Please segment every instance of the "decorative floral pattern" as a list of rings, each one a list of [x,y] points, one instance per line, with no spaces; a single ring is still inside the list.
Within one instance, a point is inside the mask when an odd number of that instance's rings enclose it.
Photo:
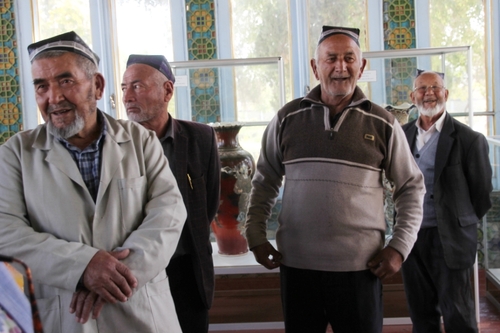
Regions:
[[[408,49],[416,47],[415,24],[415,8],[413,0],[383,0],[383,7],[384,50],[399,49]],[[399,105],[407,102],[411,102],[409,94],[411,92],[413,80],[416,72],[416,58],[401,58],[397,59],[385,59],[386,97],[387,103],[393,105]]]
[[[186,0],[187,9],[187,28],[188,52],[189,60],[200,60],[217,59],[217,49],[215,25],[214,0]],[[204,69],[190,70],[191,90],[192,120],[205,123],[216,122],[221,121],[221,117],[219,91],[219,74],[218,69],[209,69]]]
[[[0,9],[0,110],[0,145],[16,133],[23,130],[20,90],[20,81],[18,60],[17,53],[17,43],[15,31],[15,20],[13,0],[3,0]]]

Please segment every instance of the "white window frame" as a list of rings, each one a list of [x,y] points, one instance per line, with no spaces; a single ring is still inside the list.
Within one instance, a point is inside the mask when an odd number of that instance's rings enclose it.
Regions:
[[[18,47],[21,87],[21,100],[23,112],[23,123],[24,129],[31,129],[36,127],[41,121],[36,103],[34,90],[32,87],[31,66],[27,49],[28,45],[39,39],[37,35],[37,16],[33,14],[37,11],[37,0],[29,1],[14,1],[14,7],[16,14],[16,30],[18,41]],[[91,25],[93,49],[100,57],[99,71],[104,75],[106,82],[103,97],[98,103],[98,107],[103,111],[115,117],[116,117],[116,111],[112,104],[112,97],[116,95],[116,82],[113,57],[112,59],[113,47],[112,29],[108,28],[113,26],[114,4],[114,0],[99,1],[101,0],[89,0],[89,6],[91,18]]]
[[[100,70],[107,80],[103,98],[98,102],[98,108],[116,117],[116,111],[112,106],[112,97],[117,96],[116,91],[122,73],[117,73],[113,56],[117,41],[113,37],[113,28],[115,24],[114,0],[89,0],[93,48],[101,57]],[[29,1],[14,1],[16,16],[16,37],[17,35],[21,86],[21,98],[23,114],[23,125],[25,129],[35,128],[40,121],[34,94],[31,84],[31,66],[27,52],[27,46],[36,40],[36,17],[32,14],[37,11],[36,0]],[[292,40],[293,78],[292,97],[296,98],[304,95],[309,84],[309,57],[307,53],[306,12],[307,0],[288,0],[291,18]],[[488,76],[488,95],[487,106],[490,111],[500,107],[500,65],[500,44],[491,42],[500,36],[500,6],[498,2],[490,0],[485,2],[487,17],[487,67],[492,75]],[[170,0],[174,48],[174,61],[187,61],[187,54],[185,0]],[[215,0],[215,12],[218,49],[218,59],[227,59],[231,57],[230,33],[227,28],[229,24],[229,0]],[[383,0],[367,0],[368,7],[367,12],[371,14],[368,20],[370,51],[383,51],[382,10]],[[416,28],[417,48],[429,47],[430,27],[420,23]],[[429,14],[428,10],[429,0],[415,1],[416,22],[428,22]],[[374,96],[383,96],[384,88],[382,87],[384,80],[380,80],[381,87],[372,87]],[[190,110],[179,114],[179,118],[191,119]],[[372,69],[381,69],[382,64],[377,64],[372,60],[370,65]],[[495,117],[495,127],[500,129],[500,117]],[[121,103],[115,97],[114,103]],[[189,96],[179,96],[179,98],[189,98]],[[382,69],[377,73],[384,73]]]

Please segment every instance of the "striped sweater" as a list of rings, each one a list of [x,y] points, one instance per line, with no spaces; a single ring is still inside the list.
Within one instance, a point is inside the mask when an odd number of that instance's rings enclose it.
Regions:
[[[395,185],[393,197],[397,214],[394,232],[388,245],[396,249],[405,259],[413,246],[422,218],[422,202],[425,189],[422,175],[412,156],[403,132],[399,124],[389,112],[368,100],[357,86],[351,104],[347,106],[334,127],[330,126],[329,108],[320,101],[320,86],[316,86],[306,97],[293,100],[282,108],[267,127],[263,137],[261,151],[252,185],[252,189],[246,223],[246,235],[251,248],[266,242],[266,223],[283,182],[284,189],[276,239],[278,249],[283,255],[282,263],[290,267],[328,271],[357,271],[367,269],[367,262],[385,245],[385,225],[382,176],[383,172]]]

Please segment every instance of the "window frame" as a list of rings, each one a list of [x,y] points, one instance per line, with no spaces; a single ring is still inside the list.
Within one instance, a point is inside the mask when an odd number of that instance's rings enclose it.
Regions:
[[[15,10],[17,14],[16,29],[18,40],[19,57],[21,85],[21,99],[23,111],[23,123],[24,129],[31,129],[36,127],[42,122],[36,102],[34,90],[27,82],[32,82],[31,71],[31,65],[27,51],[27,47],[36,40],[38,40],[36,32],[38,28],[37,4],[37,0],[29,1],[14,1]],[[98,108],[116,118],[116,110],[113,106],[113,100],[116,104],[116,90],[115,63],[112,56],[113,52],[113,45],[112,30],[105,28],[113,26],[113,19],[114,1],[109,1],[89,0],[89,5],[91,20],[91,29],[93,44],[93,49],[100,57],[99,71],[105,76],[106,84],[102,98],[97,102]]]
[[[98,108],[116,117],[116,110],[111,103],[121,103],[116,97],[121,73],[117,73],[117,65],[112,57],[117,47],[113,34],[115,1],[111,0],[102,1],[96,0],[88,0],[91,13],[91,27],[94,50],[101,55],[100,70],[106,78],[106,86],[103,97],[98,103]],[[29,1],[13,1],[17,15],[16,22],[16,35],[18,40],[21,89],[21,98],[23,113],[23,125],[25,129],[35,128],[40,122],[34,92],[31,88],[31,66],[26,49],[36,38],[37,15],[37,0]],[[309,56],[307,52],[308,39],[305,26],[307,11],[307,0],[288,0],[289,4],[292,35],[292,99],[303,96],[309,84]],[[500,34],[500,4],[495,1],[485,1],[486,21],[486,39],[487,67],[490,74],[487,78],[487,108],[497,114],[496,108],[500,107],[500,65],[500,45],[491,41]],[[185,0],[170,0],[171,12],[176,14],[171,16],[174,48],[174,61],[187,61],[187,50]],[[218,56],[221,60],[230,58],[231,47],[230,33],[227,28],[229,21],[229,0],[214,0],[217,29]],[[371,14],[368,18],[369,47],[371,51],[383,51],[382,10],[382,0],[367,1],[367,11]],[[415,1],[416,22],[428,22],[429,14],[429,0]],[[416,27],[418,48],[428,47],[430,35],[429,25],[421,24]],[[500,117],[494,117],[494,121],[489,122],[491,129],[500,128]],[[371,91],[374,95],[382,93],[384,80],[380,80],[380,86]],[[179,118],[190,119],[190,114],[180,113]],[[378,65],[370,63],[371,69],[378,69]],[[189,96],[179,96],[179,98],[186,98]],[[384,70],[378,70],[380,74]]]

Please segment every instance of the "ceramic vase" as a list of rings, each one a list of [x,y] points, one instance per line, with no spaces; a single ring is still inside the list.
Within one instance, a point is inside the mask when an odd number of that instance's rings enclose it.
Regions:
[[[221,165],[221,185],[220,204],[217,215],[211,225],[219,250],[219,254],[226,255],[240,255],[248,252],[248,245],[246,239],[243,234],[243,226],[245,222],[247,209],[251,187],[251,182],[255,169],[255,162],[251,154],[243,149],[240,145],[238,139],[238,134],[243,124],[235,123],[217,123],[212,125],[216,133],[218,142],[218,148]]]

